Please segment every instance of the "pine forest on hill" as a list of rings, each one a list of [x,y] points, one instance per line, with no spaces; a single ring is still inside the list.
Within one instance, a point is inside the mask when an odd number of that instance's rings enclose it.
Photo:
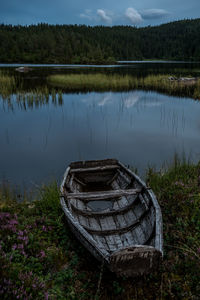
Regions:
[[[148,59],[181,60],[200,61],[200,19],[195,19],[191,20],[183,20],[157,26],[138,28],[130,26],[115,26],[111,27],[99,26],[92,27],[83,25],[54,25],[42,24],[27,26],[0,25],[0,62],[3,63],[87,63],[91,64],[94,63],[112,63],[121,60],[139,60]]]

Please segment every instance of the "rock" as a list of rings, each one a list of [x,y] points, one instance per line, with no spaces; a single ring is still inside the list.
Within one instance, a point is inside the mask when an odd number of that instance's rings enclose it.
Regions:
[[[24,66],[26,67],[19,67],[15,69],[16,71],[21,72],[28,72],[32,70],[31,68]]]

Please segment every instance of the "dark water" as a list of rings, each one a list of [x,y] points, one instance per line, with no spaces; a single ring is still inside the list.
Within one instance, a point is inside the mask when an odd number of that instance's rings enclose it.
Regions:
[[[176,153],[181,157],[183,153],[193,161],[198,161],[200,157],[200,102],[187,98],[172,97],[155,92],[134,90],[130,92],[78,93],[70,94],[64,93],[61,102],[52,101],[52,96],[45,102],[37,106],[33,102],[32,105],[22,104],[16,101],[16,95],[12,95],[9,101],[0,97],[0,181],[7,180],[11,183],[30,188],[53,179],[60,180],[67,166],[71,161],[93,159],[116,158],[127,164],[138,168],[140,174],[144,174],[145,169],[149,166],[153,166],[159,169],[163,164],[170,163]],[[31,73],[16,75],[26,77],[26,86],[31,85],[44,83],[38,77],[45,79],[45,74],[57,71],[49,67],[49,71],[41,67]],[[186,73],[197,73],[199,66],[195,65],[184,66],[173,66],[174,69],[179,68],[178,72],[184,69]],[[125,73],[139,67],[134,65],[129,67],[121,67]],[[165,68],[170,71],[165,65],[161,67],[155,65],[155,72],[161,72]],[[143,72],[152,72],[153,65],[145,68],[142,64]],[[118,71],[120,67],[115,68],[107,68],[109,72]],[[15,70],[11,68],[10,72],[14,74]]]

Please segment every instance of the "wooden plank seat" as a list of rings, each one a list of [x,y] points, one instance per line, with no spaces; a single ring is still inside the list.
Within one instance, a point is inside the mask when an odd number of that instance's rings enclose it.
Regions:
[[[70,173],[75,173],[88,172],[86,173],[92,172],[103,171],[108,170],[119,169],[119,165],[109,165],[105,166],[93,167],[88,168],[84,168],[70,169]]]
[[[83,201],[93,201],[117,198],[130,195],[139,194],[141,191],[141,189],[133,189],[121,190],[121,189],[119,190],[104,191],[90,192],[85,193],[87,192],[81,193],[83,192],[77,193],[66,193],[64,196],[67,198],[79,199]]]

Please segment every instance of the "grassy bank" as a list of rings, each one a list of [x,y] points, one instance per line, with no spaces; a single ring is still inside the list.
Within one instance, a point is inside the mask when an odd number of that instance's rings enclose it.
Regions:
[[[71,74],[67,75],[52,75],[47,78],[48,82],[53,85],[57,87],[61,87],[67,90],[72,91],[78,90],[81,91],[104,91],[108,90],[119,91],[135,89],[139,88],[146,89],[150,89],[168,93],[171,94],[179,94],[182,96],[188,96],[196,99],[200,99],[200,80],[197,80],[189,84],[186,82],[181,82],[177,80],[172,81],[168,80],[171,75],[149,75],[143,78],[134,77],[130,75],[124,75],[126,76],[118,75],[94,74]]]
[[[59,194],[57,185],[53,184],[43,188],[39,199],[31,203],[27,202],[17,203],[15,196],[7,187],[2,188],[0,194],[0,233],[1,237],[0,248],[0,295],[1,299],[116,299],[198,299],[200,292],[200,181],[200,165],[181,164],[177,162],[165,173],[155,173],[150,169],[148,173],[148,182],[156,194],[162,210],[164,225],[164,257],[162,266],[158,272],[142,278],[134,279],[118,278],[107,270],[101,271],[101,267],[91,255],[84,249],[67,228],[59,202]],[[99,290],[97,287],[101,274],[102,278]]]

